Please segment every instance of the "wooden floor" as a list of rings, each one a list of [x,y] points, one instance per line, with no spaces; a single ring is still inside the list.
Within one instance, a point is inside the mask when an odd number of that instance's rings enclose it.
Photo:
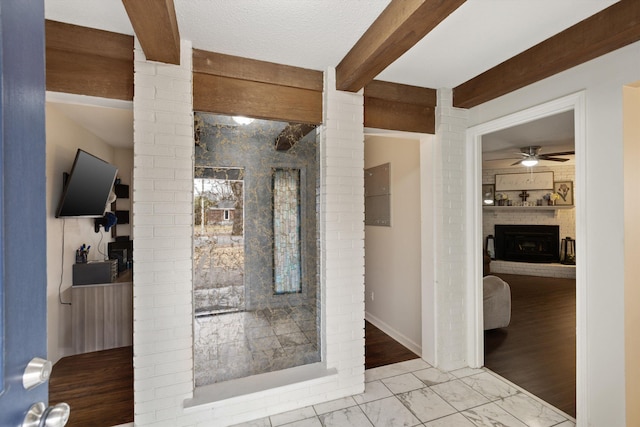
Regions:
[[[365,369],[368,369],[418,358],[419,356],[394,340],[369,322],[365,321]]]
[[[576,320],[575,279],[548,278],[501,274],[495,274],[510,284],[512,296],[512,317],[509,327],[485,332],[485,366],[491,370],[572,416],[576,417]]]
[[[132,347],[123,347],[115,349],[76,355],[63,358],[54,365],[49,384],[49,398],[50,406],[64,401],[70,405],[71,411],[67,427],[110,426],[133,422],[134,407],[133,402],[133,352]]]

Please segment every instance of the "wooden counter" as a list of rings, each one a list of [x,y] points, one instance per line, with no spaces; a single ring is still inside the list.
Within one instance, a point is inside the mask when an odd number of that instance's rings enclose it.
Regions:
[[[131,269],[120,273],[117,281],[110,283],[72,286],[72,339],[75,354],[133,345],[133,286]]]

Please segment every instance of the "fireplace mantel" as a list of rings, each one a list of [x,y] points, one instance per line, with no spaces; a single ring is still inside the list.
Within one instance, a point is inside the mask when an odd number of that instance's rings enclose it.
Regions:
[[[563,210],[574,209],[575,206],[571,205],[555,205],[551,206],[547,205],[545,206],[483,206],[483,210],[492,212],[494,216],[498,216],[498,213],[508,211],[511,213],[520,211],[521,212],[529,212],[533,211],[544,212],[549,212],[556,216],[559,210]]]
[[[575,207],[572,205],[555,205],[551,206],[547,205],[548,206],[483,206],[484,210],[494,211],[507,210],[534,211],[547,210],[555,210],[572,209]]]

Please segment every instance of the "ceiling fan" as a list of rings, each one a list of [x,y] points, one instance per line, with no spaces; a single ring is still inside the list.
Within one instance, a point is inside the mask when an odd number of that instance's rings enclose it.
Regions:
[[[570,159],[558,157],[555,156],[562,156],[571,155],[575,154],[575,151],[555,152],[556,153],[540,154],[541,146],[529,146],[520,148],[522,158],[516,162],[511,165],[514,166],[520,164],[524,166],[531,167],[537,165],[540,160],[552,161],[561,162],[565,162]]]

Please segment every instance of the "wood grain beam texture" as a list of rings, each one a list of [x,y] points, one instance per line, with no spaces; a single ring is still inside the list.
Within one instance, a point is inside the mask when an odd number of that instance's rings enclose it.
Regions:
[[[360,90],[389,65],[401,56],[461,5],[467,0],[393,0],[342,60],[336,68],[337,90],[356,92]]]
[[[122,1],[141,46],[148,60],[178,65],[180,64],[180,38],[173,0],[122,0]]]
[[[313,124],[322,123],[322,102],[323,76],[322,72],[249,59],[193,49],[193,97],[194,111],[200,111],[231,115],[242,115],[264,119]]]
[[[133,52],[133,37],[126,35],[47,20],[45,24],[46,44],[46,90],[51,91],[69,93],[124,100],[132,100],[134,91]]]
[[[526,86],[640,40],[640,0],[622,0],[617,3],[567,29],[489,70],[454,88],[454,107],[470,108]]]
[[[432,89],[374,80],[364,87],[364,127],[434,134],[435,130],[436,89]]]

